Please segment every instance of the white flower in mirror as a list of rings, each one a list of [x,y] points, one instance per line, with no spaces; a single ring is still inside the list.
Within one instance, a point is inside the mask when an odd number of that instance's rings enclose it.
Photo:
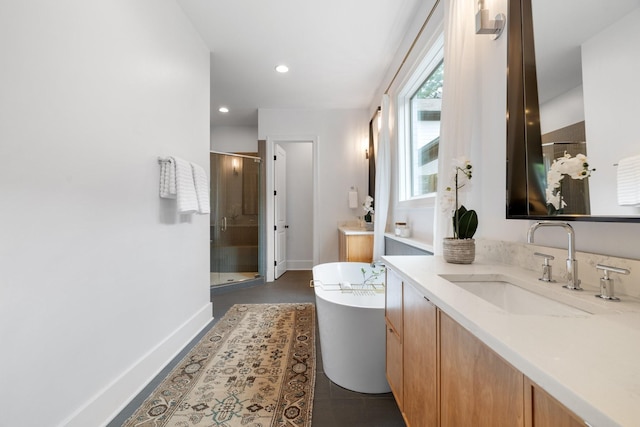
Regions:
[[[547,174],[547,179],[546,198],[547,204],[551,204],[557,211],[567,206],[562,197],[561,190],[561,182],[565,176],[581,180],[589,177],[594,169],[589,169],[588,158],[582,154],[578,154],[574,157],[565,152],[564,156],[558,158],[554,160]]]

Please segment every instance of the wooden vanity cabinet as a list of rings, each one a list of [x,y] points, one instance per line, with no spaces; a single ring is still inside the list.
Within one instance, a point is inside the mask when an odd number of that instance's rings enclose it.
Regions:
[[[403,386],[403,349],[401,337],[393,327],[387,320],[386,327],[387,327],[386,340],[386,376],[397,404],[401,412],[403,412]]]
[[[387,269],[386,272],[385,314],[386,330],[386,375],[393,394],[400,410],[403,411],[403,342],[402,338],[403,328],[403,309],[402,305],[403,293],[403,283],[401,278],[392,270]]]
[[[525,376],[524,380],[525,386],[524,394],[525,402],[525,427],[585,427],[584,421]]]
[[[344,262],[372,262],[373,252],[373,232],[365,233],[351,234],[342,230],[339,230],[339,261]]]
[[[403,305],[404,336],[403,347],[404,385],[404,393],[403,412],[408,425],[414,427],[438,426],[437,373],[437,308],[411,285],[404,284]]]
[[[441,385],[440,389],[441,409],[441,426],[464,426],[509,427],[524,426],[524,410],[523,406],[524,380],[523,374],[505,361],[477,338],[440,310],[440,370]]]
[[[400,277],[391,270],[387,270],[386,309],[387,341],[387,377],[397,403],[408,426],[421,427],[438,426],[437,386],[437,330],[436,326],[437,308],[413,287],[404,283]]]
[[[543,390],[453,319],[438,308],[410,283],[404,283],[401,277],[391,269],[387,269],[386,295],[387,357],[387,379],[408,427],[428,427],[433,426],[456,427],[464,426],[485,427],[569,427],[585,426],[584,422],[554,398]]]

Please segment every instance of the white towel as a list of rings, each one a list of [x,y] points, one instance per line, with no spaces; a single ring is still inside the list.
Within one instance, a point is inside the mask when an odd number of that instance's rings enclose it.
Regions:
[[[167,198],[176,199],[176,189],[175,166],[175,162],[173,158],[162,159],[160,163],[161,164],[160,179],[160,198]]]
[[[191,165],[198,207],[198,214],[210,214],[209,189],[209,182],[208,177],[204,169],[200,166],[191,162]]]
[[[198,212],[198,203],[191,164],[187,161],[176,157],[173,157],[175,164],[177,203],[178,212],[182,214],[188,214]]]
[[[619,206],[640,206],[640,155],[622,159],[618,162],[617,173],[617,198]]]
[[[350,190],[348,194],[348,204],[349,208],[353,209],[358,207],[358,192],[355,190]]]

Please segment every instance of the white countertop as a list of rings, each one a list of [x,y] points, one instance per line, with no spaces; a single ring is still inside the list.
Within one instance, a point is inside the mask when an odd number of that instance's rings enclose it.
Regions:
[[[577,292],[562,288],[562,283],[544,283],[537,280],[540,274],[517,267],[503,265],[475,263],[468,265],[447,264],[441,257],[427,256],[384,256],[385,264],[402,276],[404,280],[412,283],[441,310],[454,319],[511,364],[594,427],[609,426],[640,426],[640,304],[636,301],[611,302],[595,298],[592,291]],[[563,317],[548,315],[517,315],[508,313],[439,276],[443,274],[500,274],[524,280],[540,294],[588,310],[584,315]]]
[[[367,230],[364,228],[357,226],[340,226],[338,230],[346,235],[371,235],[373,234],[373,230]]]

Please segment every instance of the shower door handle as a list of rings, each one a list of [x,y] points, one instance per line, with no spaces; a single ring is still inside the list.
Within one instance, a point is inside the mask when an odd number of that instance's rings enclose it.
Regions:
[[[225,215],[222,220],[222,224],[221,231],[225,232],[227,229],[227,218]]]

